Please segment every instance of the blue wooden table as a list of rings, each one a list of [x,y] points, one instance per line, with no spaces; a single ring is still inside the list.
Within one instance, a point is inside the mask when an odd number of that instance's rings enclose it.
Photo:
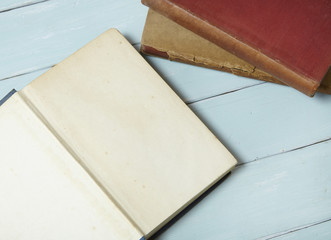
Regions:
[[[331,95],[316,94],[315,98],[310,98],[288,87],[235,76],[230,74],[146,56],[145,58],[163,78],[204,122],[236,157],[239,162],[232,175],[165,231],[158,235],[155,239],[209,239],[331,239]],[[109,28],[116,27],[138,49],[147,12],[147,8],[135,0],[0,0],[0,99],[14,87],[18,90]]]

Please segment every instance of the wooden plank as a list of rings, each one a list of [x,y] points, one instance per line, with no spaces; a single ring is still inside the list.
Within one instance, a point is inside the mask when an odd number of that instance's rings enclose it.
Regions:
[[[5,37],[0,38],[0,53],[6,57],[0,59],[0,79],[9,77],[51,66],[59,62],[110,27],[117,27],[132,43],[139,42],[144,24],[147,10],[139,1],[130,0],[126,1],[100,0],[96,3],[87,0],[77,1],[54,0],[0,14],[0,29]],[[187,102],[191,102],[262,83],[255,80],[243,78],[209,69],[198,68],[184,64],[178,64],[157,58],[147,57],[147,59],[179,94]]]
[[[41,70],[43,71],[36,72],[18,77],[11,79],[6,80],[4,81],[0,81],[0,84],[4,85],[0,85],[1,95],[2,93],[2,86],[5,86],[4,83],[7,83],[9,87],[8,86],[8,91],[12,88],[12,84],[15,82],[18,84],[25,84],[30,81],[32,80],[46,70]],[[330,156],[330,151],[326,151],[330,149],[330,145],[328,142],[328,147],[327,147],[323,149],[318,149],[314,151],[311,152],[312,157],[310,158],[315,158],[319,161],[321,161],[321,154],[325,156],[326,157]],[[291,161],[291,157],[287,157],[281,162],[277,163],[277,157],[278,158],[281,158],[282,155],[284,156],[290,154],[290,153],[286,153],[288,154],[284,154],[263,160],[256,162],[256,165],[260,162],[272,159],[276,159],[276,160],[273,160],[276,164],[282,166],[284,162]],[[264,171],[265,168],[269,170],[274,169],[276,170],[274,176],[279,169],[280,174],[283,170],[283,168],[278,169],[278,170],[272,166],[267,166],[266,168],[264,164],[260,168],[261,165],[257,165],[256,173]],[[248,181],[250,181],[246,184],[251,184],[251,180],[250,180],[252,175],[255,175],[255,173],[250,173],[252,174],[247,174],[244,176],[242,176],[242,182],[245,183]],[[291,172],[292,171],[297,168],[296,164],[294,164],[289,165],[285,164],[284,167],[288,168]],[[200,102],[202,103],[207,102],[220,98],[228,97],[234,94],[236,95],[236,93],[232,93],[227,95],[221,96],[217,98],[212,99],[205,101]],[[300,196],[303,194],[308,196],[309,194],[310,193],[305,193],[304,189],[302,188],[296,191]],[[242,196],[239,190],[237,193],[233,192],[230,193],[231,196],[235,197],[239,195],[239,197]],[[262,202],[262,203],[266,201],[265,198],[256,198],[255,200],[257,205],[258,202]],[[247,91],[251,91],[254,89],[248,89],[246,90],[242,90],[241,93],[239,91],[237,94],[241,95]],[[320,212],[325,211],[328,212],[328,207],[324,210],[323,209],[324,205],[322,204],[321,208],[319,210]],[[313,175],[316,176],[324,176],[318,172],[314,171]],[[325,97],[327,97],[325,95],[321,95],[316,99],[320,99],[319,101]],[[271,99],[268,100],[270,101],[266,101],[265,104],[266,106],[270,106],[270,103]],[[322,161],[322,163],[317,163],[315,164],[319,164],[327,169],[328,166],[325,166]],[[327,186],[329,185],[324,184],[330,182],[331,181],[327,180],[321,185],[322,188],[322,185]],[[295,173],[291,174],[293,178],[297,178],[296,175],[298,175],[294,172]],[[236,190],[237,189],[245,188],[245,186],[237,186]],[[311,191],[311,197],[314,197],[315,192]],[[304,99],[310,100],[308,101],[313,101],[313,100],[304,96]],[[265,179],[268,179],[269,175],[267,174],[266,173]],[[255,193],[254,191],[253,194],[257,194],[258,190],[255,189]],[[233,101],[238,100],[238,97],[232,99]],[[298,182],[296,183],[290,183],[293,184],[298,184],[300,180],[296,179]],[[305,150],[303,149],[295,152],[300,152]],[[249,199],[251,203],[255,199]],[[304,156],[307,155],[303,152],[302,152],[302,155]],[[304,171],[300,171],[298,172],[303,174]],[[284,228],[281,230],[287,229],[284,224]],[[327,104],[329,103],[325,102],[325,106],[329,105]],[[304,185],[306,184],[303,180],[302,184]],[[318,154],[314,154],[315,152],[320,153]],[[233,178],[233,176],[232,175],[229,179]],[[290,198],[289,201],[293,202]],[[259,102],[261,101],[256,101],[255,103]],[[271,177],[273,175],[271,174],[270,174]],[[260,211],[263,212],[263,209]],[[246,93],[243,97],[245,97]],[[259,100],[259,98],[255,99]],[[191,105],[195,105],[197,104],[193,104]],[[232,111],[232,113],[234,112],[236,111]],[[315,204],[319,204],[318,202]],[[26,81],[26,83],[23,82]],[[305,207],[302,208],[305,209]],[[292,221],[295,222],[295,220]],[[240,167],[239,170],[241,169]],[[280,207],[282,206],[277,206]]]
[[[237,167],[230,176],[213,191],[169,228],[155,239],[206,239],[210,240],[227,239],[254,239],[267,236],[323,220],[331,218],[331,177],[330,173],[331,163],[331,140],[319,144],[254,162]]]
[[[89,1],[78,1],[75,5],[73,1],[54,0],[9,12],[0,14],[0,28],[6,37],[0,39],[0,51],[6,58],[0,59],[0,79],[9,77],[51,66],[59,62],[111,26],[116,27],[132,42],[139,42],[144,24],[147,9],[137,1],[113,1],[101,0],[94,4]],[[153,57],[145,57],[179,94],[186,102],[190,102],[261,83],[255,80],[238,77],[230,74],[203,68],[199,68],[185,64],[180,64]]]
[[[164,59],[142,55],[163,78],[177,93],[186,103],[197,101],[226,92],[234,91],[238,89],[249,87],[263,83],[263,82],[256,80],[240,77],[227,73],[181,63],[173,62]],[[24,75],[0,81],[0,98],[3,96],[13,88],[20,90],[31,81],[46,71],[43,69],[41,70],[33,71],[33,74],[24,74]],[[135,43],[134,47],[139,51],[140,45]]]
[[[240,77],[227,73],[180,63],[174,62],[159,58],[147,56],[143,55],[143,56],[151,65],[163,78],[177,93],[186,103],[189,103],[227,92],[229,92],[244,88],[253,86],[265,83],[257,80]],[[10,86],[10,81],[13,81],[13,88],[21,80],[14,78],[17,80],[10,80],[13,78],[0,81],[0,86]],[[21,84],[19,90],[29,82],[22,80],[25,85]],[[134,45],[138,52],[140,45]],[[41,74],[45,71],[36,70]],[[35,77],[40,76],[37,74],[32,75]],[[7,88],[1,91],[6,92]]]
[[[149,63],[178,94],[186,103],[192,103],[206,99],[211,97],[229,93],[242,89],[253,87],[259,85],[267,84],[266,82],[238,76],[220,71],[204,68],[182,63],[174,62],[156,57],[154,57],[143,55],[144,57]],[[264,95],[268,96],[271,92],[276,100],[271,104],[277,104],[278,99],[282,99],[284,95],[293,95],[291,99],[292,102],[301,101],[308,101],[309,98],[305,98],[300,93],[298,94],[296,90],[285,86],[267,83],[270,85],[267,91],[261,91],[256,93],[259,95]],[[317,93],[314,99],[319,98],[318,102],[324,101],[324,98],[329,99],[328,95]],[[135,45],[135,46],[138,51],[141,45]]]
[[[214,133],[230,150],[237,158],[241,162],[248,162],[260,158],[286,151],[326,139],[331,137],[331,128],[330,124],[331,116],[331,96],[319,94],[314,98],[309,98],[287,87],[265,83],[265,84],[242,90],[195,103],[189,105],[196,113],[209,127]],[[13,88],[19,90],[47,69],[39,71],[14,78],[0,81],[0,97],[4,96]],[[200,85],[188,82],[182,84],[179,79],[171,75],[172,71],[165,71],[166,75],[165,79],[173,86],[178,93],[187,92],[193,97],[198,96],[200,92],[195,87]],[[317,116],[318,116],[318,124],[311,124]],[[179,65],[193,67],[188,65],[174,63],[174,65]],[[191,71],[194,73],[194,66]],[[194,79],[198,83],[199,79]],[[209,90],[208,85],[205,89]]]
[[[268,83],[257,86],[198,102],[190,105],[194,112],[199,116],[221,141],[237,158],[241,162],[246,162],[272,155],[284,152],[330,138],[331,136],[331,95],[318,94],[313,98],[309,98],[302,94],[284,86],[278,86]]]
[[[0,3],[0,13],[5,11],[14,10],[14,9],[26,6],[28,6],[42,2],[43,2],[48,0],[1,0]]]
[[[28,74],[10,79],[4,81],[0,81],[0,98],[1,98],[14,87],[18,90],[38,76],[47,70],[48,69],[46,69]],[[330,151],[326,151],[322,149],[320,151],[320,148],[317,152],[324,153],[325,157],[330,155]],[[246,175],[246,177],[243,177],[243,182],[246,182],[246,180],[250,181],[251,175]],[[247,89],[237,93],[241,96],[246,91],[251,91],[254,89]],[[327,96],[325,95],[318,95],[318,97],[319,101],[323,100]],[[290,166],[284,165],[290,169],[295,169],[297,165],[293,164]],[[314,103],[314,100],[299,94],[299,96],[303,96],[304,98],[302,99],[307,99],[308,102],[313,101]],[[256,171],[264,171],[264,167],[259,168],[260,165],[257,165],[257,167]],[[232,93],[232,94],[221,96],[219,98],[223,98],[227,96],[229,97],[230,96],[234,94],[236,95],[236,93]],[[212,101],[216,99],[218,99],[216,98],[205,101],[200,102],[202,103]],[[263,199],[256,199],[256,201],[260,202],[260,201],[264,202],[266,200],[262,198]],[[266,101],[266,106],[270,106],[270,100],[271,102],[270,98],[269,101]],[[291,161],[291,158],[287,157],[285,158],[284,161]],[[275,157],[271,158],[269,158],[262,160],[264,161],[269,160],[267,161],[274,159]],[[317,154],[315,155],[316,159],[320,159],[321,157]],[[238,196],[235,194],[239,194],[239,190],[238,193],[231,193],[232,196]],[[297,191],[298,194],[302,194],[302,193],[301,189]],[[279,156],[277,157],[279,157],[289,155],[287,154],[283,154]],[[237,98],[233,98],[233,101],[238,100]],[[293,173],[293,177],[295,177],[296,173]],[[327,106],[327,102],[323,104],[325,104],[325,106]],[[314,176],[319,174],[314,173]],[[272,169],[274,167],[267,167]],[[312,152],[312,155],[314,155],[314,152]],[[278,164],[282,165],[282,162]],[[322,162],[320,166],[323,166]],[[280,169],[280,172],[282,172],[282,169]],[[255,103],[259,102],[261,101],[257,101]],[[192,104],[193,106],[197,104]],[[330,143],[329,145],[328,143],[329,147],[330,149]],[[305,149],[301,150],[299,151],[305,151],[303,150]],[[231,175],[230,179],[233,177]],[[306,104],[308,103],[304,103],[302,104]],[[321,110],[319,111],[323,111],[325,110]],[[234,111],[232,111],[232,115]],[[305,184],[304,182],[301,184]],[[258,100],[259,98],[255,99]],[[259,160],[257,163],[260,162]],[[314,197],[313,193],[312,196]],[[235,148],[235,146],[232,147]],[[325,149],[328,150],[328,148]],[[305,155],[304,152],[303,155]],[[326,186],[325,183],[324,186]],[[264,106],[263,104],[262,107]]]
[[[132,0],[123,1],[111,0],[101,0],[97,1],[83,0],[78,1],[70,0],[55,0],[41,3],[22,8],[18,8],[13,11],[4,12],[0,14],[0,29],[1,33],[0,44],[0,54],[5,57],[0,58],[0,79],[2,79],[53,65],[59,62],[69,55],[106,30],[113,27],[118,28],[132,43],[140,41],[146,15],[148,9],[141,4],[140,1]]]
[[[298,231],[290,232],[287,234],[277,237],[271,239],[280,240],[293,240],[298,239],[303,240],[307,239],[308,240],[314,239],[312,240],[322,240],[331,239],[331,220],[315,225],[304,228]],[[266,239],[268,238],[263,238]]]
[[[20,76],[14,77],[10,79],[0,81],[0,99],[2,99],[8,93],[13,89],[20,90],[25,86],[31,82],[33,80],[49,69],[47,68],[48,69],[44,69],[34,72]]]
[[[241,162],[247,162],[259,158],[278,153],[328,138],[331,136],[328,122],[330,118],[329,96],[318,94],[314,99],[307,98],[287,87],[267,84],[257,88],[241,90],[237,93],[229,94],[215,98],[192,105],[193,109],[200,115],[215,133],[235,154]],[[242,78],[213,70],[205,69],[151,57],[147,57],[154,67],[186,102],[192,102],[205,98],[262,83],[255,80]],[[49,14],[54,16],[59,15],[67,17],[66,13],[62,15],[58,11],[52,12],[53,7],[57,10],[57,5],[46,5],[50,7]],[[321,129],[319,124],[312,125],[314,115],[319,115],[321,112]],[[38,7],[32,12],[30,17],[46,11]],[[27,55],[26,58],[20,60],[22,64],[30,64],[30,59]],[[57,52],[50,48],[44,50],[51,56]],[[16,61],[9,61],[0,66],[15,65]],[[31,9],[47,3],[43,3],[23,9]],[[21,55],[19,48],[12,51]],[[243,120],[247,126],[242,130]],[[288,132],[290,133],[290,137],[283,138]],[[7,87],[4,92],[10,91],[11,87]],[[229,113],[227,117],[223,117],[225,112]],[[279,117],[285,112],[285,118]],[[7,79],[5,84],[13,80]],[[41,58],[43,55],[35,54]],[[214,111],[209,109],[217,107]],[[39,67],[45,62],[40,62]],[[308,133],[312,133],[312,139]]]
[[[241,77],[231,74],[215,70],[194,66],[187,64],[174,62],[164,59],[144,55],[145,58],[151,65],[176,92],[186,103],[194,102],[203,99],[244,88],[245,88],[264,83],[264,82],[252,79]]]

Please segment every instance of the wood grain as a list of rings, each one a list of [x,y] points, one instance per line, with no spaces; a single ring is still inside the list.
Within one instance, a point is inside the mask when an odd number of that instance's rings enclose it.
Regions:
[[[239,89],[250,87],[263,83],[262,81],[241,77],[231,74],[210,69],[188,65],[183,63],[177,63],[156,57],[144,56],[145,58],[151,65],[163,78],[170,86],[174,88],[183,100],[187,103],[195,102],[221,94],[238,90]]]
[[[312,99],[307,97],[284,86],[275,86],[269,82],[261,85],[256,86],[239,91],[198,102],[190,105],[193,110],[207,125],[216,135],[230,150],[237,158],[241,162],[247,162],[257,159],[284,152],[319,141],[331,138],[331,110],[330,106],[331,102],[331,95],[318,94]]]
[[[27,74],[11,78],[6,80],[0,81],[0,99],[1,99],[8,93],[13,89],[20,90],[28,84],[33,80],[49,69],[50,68],[48,68],[41,70],[37,71]]]
[[[147,12],[147,8],[141,5],[140,1],[130,0],[126,1],[106,0],[100,0],[97,2],[86,0],[75,1],[59,0],[54,0],[40,3],[0,14],[0,31],[2,36],[0,39],[0,54],[5,57],[0,58],[0,79],[1,79],[46,67],[54,65],[62,60],[108,29],[114,27],[119,29],[126,38],[132,43],[139,42]]]
[[[331,214],[331,176],[329,172],[331,165],[331,140],[307,148],[276,156],[266,159],[243,165],[234,170],[231,176],[168,229],[155,239],[189,239],[193,240],[202,239],[212,240],[225,239],[247,239],[266,238],[270,235],[274,236],[286,230],[295,228],[322,220],[329,219]],[[315,238],[302,238],[306,240]]]
[[[0,14],[1,12],[10,11],[19,8],[28,6],[43,2],[48,1],[50,0],[1,0],[0,5]]]
[[[276,240],[289,240],[302,239],[300,240],[306,239],[323,240],[327,239],[331,239],[331,219],[327,221],[319,224],[313,224],[312,226],[308,226],[303,228],[298,231],[288,232],[283,235],[273,238]]]
[[[330,138],[331,134],[331,128],[330,124],[331,118],[331,95],[318,94],[312,99],[289,88],[268,83],[246,88],[193,103],[188,106],[199,116],[212,131],[231,151],[241,163],[246,162],[284,152]],[[228,83],[227,79],[217,81],[212,75],[233,75],[210,70],[199,72],[199,68],[183,64],[169,62],[162,59],[165,64],[172,65],[178,70],[177,75],[172,75],[171,69],[162,68],[161,75],[174,89],[181,96],[187,102],[191,99],[197,99],[205,94],[217,94],[218,89],[222,88],[222,83]],[[42,70],[15,78],[0,81],[0,97],[6,95],[14,87],[18,90],[46,70]],[[210,72],[211,77],[201,81],[203,72]],[[179,72],[191,73],[194,78],[189,79]],[[204,82],[213,82],[213,89]],[[311,124],[316,117],[319,124]],[[251,80],[252,83],[259,82],[255,80]],[[180,67],[184,67],[185,71]]]

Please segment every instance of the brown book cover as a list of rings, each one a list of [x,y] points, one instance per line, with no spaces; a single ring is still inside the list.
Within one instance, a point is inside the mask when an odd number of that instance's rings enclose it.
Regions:
[[[147,54],[161,57],[176,61],[182,62],[232,73],[237,75],[280,84],[284,84],[272,76],[219,47],[209,41],[186,29],[178,24],[150,9],[149,9],[141,41],[141,52]],[[328,74],[328,78],[325,79],[317,90],[320,92],[331,94],[331,74]]]
[[[254,0],[250,1],[240,0],[211,0],[207,1],[201,0],[192,1],[188,0],[141,0],[144,4],[188,29],[205,38],[244,60],[265,71],[285,83],[310,96],[313,95],[328,71],[331,61],[331,33],[330,29],[331,21],[331,2],[323,0],[312,1],[308,0],[298,0],[288,1],[284,0],[266,1]]]

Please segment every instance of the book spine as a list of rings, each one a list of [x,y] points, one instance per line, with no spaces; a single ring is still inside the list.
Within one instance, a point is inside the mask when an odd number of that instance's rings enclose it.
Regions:
[[[200,64],[194,61],[187,60],[189,59],[187,58],[183,58],[179,55],[175,57],[168,54],[167,52],[159,50],[153,47],[143,44],[142,44],[140,48],[140,52],[141,52],[148,55],[155,56],[167,59],[171,61],[176,61],[185,63],[217,70],[234,74],[238,76],[251,78],[259,80],[261,80],[273,83],[288,86],[270,75],[269,76],[261,74],[257,74],[248,72],[238,69],[223,67],[225,66],[219,67],[220,66],[215,67],[207,64]],[[320,92],[326,94],[331,94],[331,72],[330,70],[318,88],[317,87],[317,92]]]
[[[313,96],[315,93],[320,83],[295,72],[278,62],[270,58],[259,51],[253,48],[230,35],[220,29],[197,17],[168,0],[142,0],[142,3],[147,6],[172,20],[177,23],[201,36],[242,59],[275,77],[287,85],[291,86],[309,96]]]
[[[16,94],[16,90],[14,89],[12,89],[6,96],[1,99],[0,100],[0,106],[4,104],[15,92]]]

